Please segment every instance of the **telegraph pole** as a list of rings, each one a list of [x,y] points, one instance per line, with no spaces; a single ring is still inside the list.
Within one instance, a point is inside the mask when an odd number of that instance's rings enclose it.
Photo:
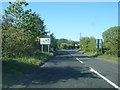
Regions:
[[[83,33],[80,33],[80,41],[81,39],[81,34]]]
[[[79,48],[81,48],[81,34],[83,33],[80,33],[80,43]]]

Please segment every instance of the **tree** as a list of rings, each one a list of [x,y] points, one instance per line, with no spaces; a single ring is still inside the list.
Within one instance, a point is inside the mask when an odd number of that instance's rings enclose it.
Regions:
[[[96,53],[96,39],[93,37],[91,37],[89,38],[90,42],[88,44],[88,50],[94,53],[95,51]]]
[[[96,41],[95,43],[96,39],[93,37],[82,37],[80,41],[80,44],[82,48],[83,49],[88,52],[95,52],[96,50]]]
[[[110,54],[120,56],[118,54],[120,53],[118,53],[120,50],[119,45],[120,47],[119,41],[120,41],[118,37],[120,34],[120,27],[118,26],[114,26],[116,27],[112,27],[103,32],[102,36],[103,36],[104,41],[103,46],[104,46],[104,50],[106,50],[106,52]],[[109,50],[109,51],[108,52],[108,50]]]
[[[61,49],[71,49],[75,48],[75,41],[70,40],[62,38],[60,39],[58,39],[58,48]]]
[[[29,4],[25,2],[19,2],[21,3],[17,2],[13,3],[9,2],[10,6],[9,4],[9,8],[8,6],[6,10],[5,11],[4,9],[5,13],[3,16],[3,21],[7,21],[4,23],[10,24],[15,27],[20,28],[21,26],[22,21],[22,17],[24,17],[24,16],[23,12],[24,14],[24,9],[22,7],[23,5],[26,6]],[[26,9],[25,13],[28,14],[28,11],[30,12],[32,10],[27,10]]]
[[[56,40],[53,32],[52,34],[50,34],[51,41],[50,48],[52,48],[56,51],[58,47],[57,44],[57,38]]]
[[[67,43],[69,41],[67,39],[61,38],[62,39],[58,39],[58,47],[59,49],[63,49],[62,43]]]
[[[27,6],[29,4],[26,2],[13,2],[15,3],[9,2],[10,5],[9,5],[5,11],[5,13],[2,17],[2,24],[1,24],[3,36],[2,35],[3,42],[2,46],[3,50],[3,56],[9,57],[13,57],[22,56],[33,53],[36,50],[40,49],[39,40],[40,37],[44,37],[48,36],[46,30],[46,26],[44,24],[44,20],[41,19],[41,17],[30,9],[28,10],[24,10],[23,6]]]
[[[34,44],[30,42],[34,39],[32,37],[34,36],[32,36],[27,32],[22,31],[24,30],[19,30],[13,27],[9,27],[9,29],[5,30],[2,31],[2,53],[3,57],[19,57],[17,56],[22,57],[20,56],[30,55],[34,50],[33,45]]]
[[[86,51],[88,51],[88,49],[89,37],[82,37],[80,41],[80,44],[83,50],[84,49]]]
[[[34,35],[35,38],[41,35],[45,35],[48,33],[45,31],[45,27],[44,22],[45,21],[41,20],[41,17],[30,9],[26,10],[24,10],[23,6],[27,6],[29,4],[26,2],[17,2],[13,3],[9,2],[10,5],[9,6],[5,11],[5,14],[3,16],[3,25],[9,25],[4,27],[7,27],[12,26],[18,28],[16,29],[21,29],[25,31],[29,32],[33,35]]]

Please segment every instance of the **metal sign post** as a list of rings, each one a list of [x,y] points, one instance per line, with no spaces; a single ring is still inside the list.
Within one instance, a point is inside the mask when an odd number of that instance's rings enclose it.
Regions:
[[[48,45],[48,54],[49,52],[49,43]]]
[[[42,54],[43,52],[43,45],[42,43],[42,49],[41,47],[42,50]]]

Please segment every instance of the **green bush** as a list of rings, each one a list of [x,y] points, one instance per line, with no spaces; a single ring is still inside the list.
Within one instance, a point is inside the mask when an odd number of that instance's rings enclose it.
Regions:
[[[21,30],[17,29],[13,27],[10,27],[10,28],[6,30],[2,30],[2,53],[3,57],[20,57],[27,56],[33,52],[34,51],[33,44],[34,43],[30,43],[33,41],[33,36],[32,36],[27,32],[25,32]]]
[[[120,32],[120,27],[118,26],[114,26],[116,27],[112,27],[103,32],[102,37],[103,35],[104,42],[103,43],[103,47],[104,53],[117,56],[120,56],[119,54],[120,48],[119,49],[120,43],[119,45],[120,39],[118,38],[120,34],[119,30]]]

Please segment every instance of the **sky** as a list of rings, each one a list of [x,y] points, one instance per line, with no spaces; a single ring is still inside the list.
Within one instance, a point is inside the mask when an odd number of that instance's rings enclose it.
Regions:
[[[48,31],[50,30],[56,37],[57,38],[63,38],[71,40],[79,41],[80,37],[80,33],[81,33],[81,37],[87,37],[85,36],[91,37],[91,36],[96,38],[97,39],[101,39],[102,37],[102,33],[111,27],[116,26],[118,26],[118,3],[116,2],[29,2],[29,6],[28,6],[24,9],[31,9],[35,12],[39,14],[42,19],[45,20],[45,24]],[[3,10],[9,5],[7,3],[3,2],[2,3],[2,12],[3,14]]]

